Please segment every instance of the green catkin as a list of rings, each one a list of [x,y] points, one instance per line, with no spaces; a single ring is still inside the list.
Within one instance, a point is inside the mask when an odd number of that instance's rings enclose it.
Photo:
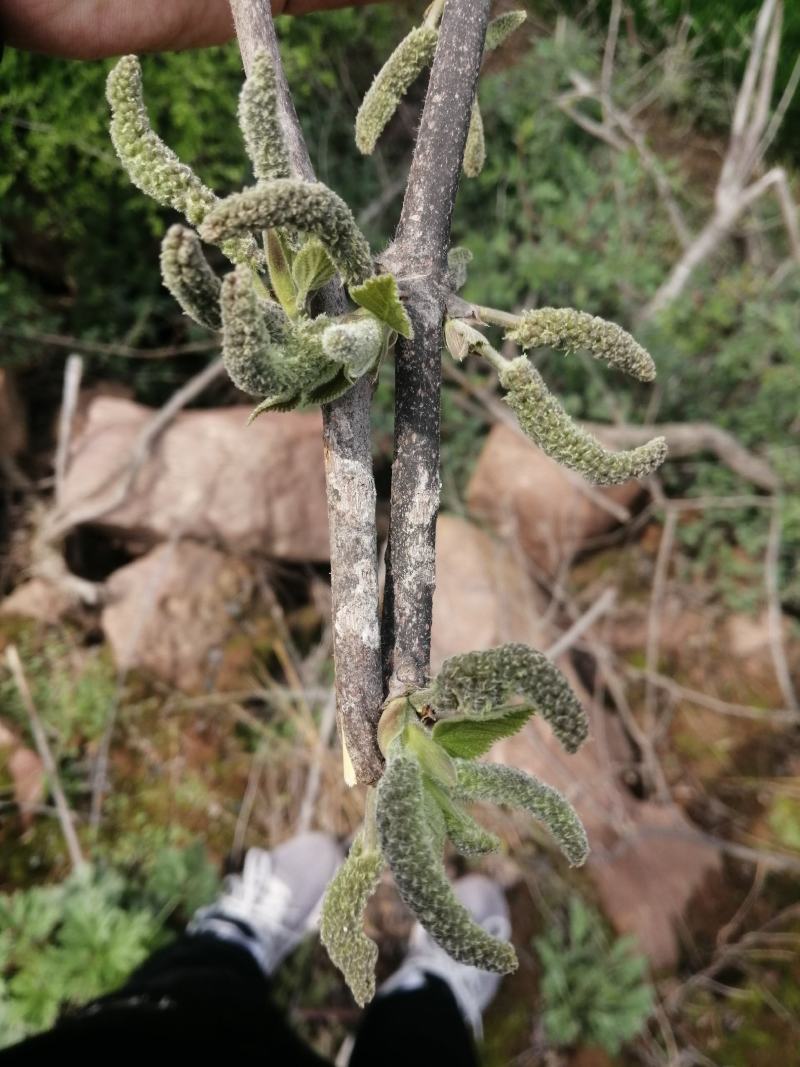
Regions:
[[[364,933],[363,924],[367,902],[377,887],[385,862],[379,851],[366,849],[357,837],[346,860],[329,885],[323,902],[320,930],[321,940],[334,964],[342,973],[358,1005],[363,1006],[371,1000],[375,992],[375,968],[378,956],[378,946]]]
[[[240,95],[238,117],[248,154],[252,162],[255,176],[262,181],[289,177],[291,173],[290,161],[279,118],[277,89],[272,61],[268,53],[262,50],[255,54],[250,75],[245,82]]]
[[[160,259],[163,282],[165,286],[186,314],[200,324],[216,331],[221,330],[220,299],[221,283],[210,267],[203,254],[200,242],[195,232],[183,226],[176,224],[169,228],[162,241]]]
[[[142,94],[141,68],[137,56],[123,56],[107,76],[107,97],[112,113],[110,132],[113,145],[120,161],[134,185],[161,205],[172,208],[184,215],[191,224],[198,226],[218,201],[214,193],[175,154],[152,129]],[[233,262],[249,262],[255,265],[261,262],[253,236],[246,235],[222,246],[223,251]]]
[[[326,353],[330,359],[342,365],[351,381],[355,381],[364,374],[376,367],[384,347],[385,333],[383,325],[372,315],[366,312],[356,312],[345,321],[341,321],[331,324],[324,332],[322,341]]]
[[[586,350],[593,356],[642,381],[650,382],[656,377],[656,368],[650,355],[629,333],[617,325],[599,317],[569,308],[548,308],[524,311],[518,325],[506,333],[506,337],[524,349],[543,347],[569,351]]]
[[[484,54],[499,48],[511,34],[521,27],[526,20],[527,16],[526,12],[522,10],[516,10],[501,14],[490,21],[487,27],[484,50]]]
[[[416,79],[433,60],[439,34],[435,28],[423,26],[414,29],[403,39],[378,73],[363,100],[356,117],[355,133],[357,146],[363,154],[368,155],[372,153],[381,134],[395,113],[402,99]]]
[[[223,333],[223,360],[228,374],[236,387],[253,396],[281,396],[289,391],[290,385],[278,372],[269,324],[276,317],[271,315],[272,309],[266,310],[271,302],[265,301],[258,297],[252,276],[248,268],[240,266],[225,277],[222,284],[220,302]]]
[[[372,272],[372,258],[368,243],[358,228],[350,210],[341,198],[322,183],[283,179],[278,179],[230,196],[221,202],[207,216],[200,230],[201,238],[213,243],[251,231],[287,227],[317,236],[323,244],[336,268],[347,285],[361,284]]]
[[[561,671],[540,652],[523,644],[507,644],[493,649],[462,654],[445,660],[439,673],[426,692],[426,697],[443,720],[453,714],[479,719],[483,716],[490,716],[514,697],[521,697],[526,704],[533,705],[551,727],[555,735],[568,752],[575,752],[588,735],[588,721],[585,712]]]
[[[453,792],[465,800],[483,801],[522,809],[545,824],[572,866],[580,866],[585,862],[589,849],[586,833],[580,819],[571,804],[558,790],[519,770],[501,765],[476,763],[468,760],[456,759],[458,783]]]
[[[421,771],[417,760],[401,752],[390,756],[379,785],[376,816],[381,850],[393,873],[400,896],[432,937],[457,961],[499,973],[508,973],[516,969],[517,961],[512,945],[493,938],[475,922],[468,911],[455,897],[431,837],[426,819]]]
[[[477,98],[473,103],[463,163],[464,174],[471,179],[479,176],[484,166],[486,154],[483,122],[479,104]]]
[[[582,475],[591,482],[602,485],[620,484],[633,478],[644,478],[658,468],[667,457],[666,439],[658,437],[634,449],[617,453],[610,452],[574,422],[548,390],[542,378],[525,357],[520,357],[507,363],[498,373],[500,383],[507,391],[506,402],[516,415],[521,428],[548,456]]]

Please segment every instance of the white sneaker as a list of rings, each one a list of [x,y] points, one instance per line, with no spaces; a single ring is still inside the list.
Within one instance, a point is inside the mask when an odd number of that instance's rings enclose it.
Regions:
[[[327,834],[311,832],[295,836],[270,851],[252,847],[246,854],[242,874],[226,877],[223,893],[214,903],[197,911],[186,929],[189,934],[209,934],[240,945],[251,953],[267,975],[273,974],[281,963],[310,931],[316,928],[326,887],[343,860],[343,851],[333,837]]]
[[[482,1034],[482,1016],[498,990],[502,976],[455,961],[433,940],[420,924],[416,923],[411,934],[407,956],[397,971],[383,984],[378,992],[379,996],[403,990],[408,991],[424,987],[427,975],[434,975],[446,982],[454,996],[465,1019],[479,1039]],[[496,938],[507,940],[511,932],[510,914],[505,896],[499,885],[485,875],[473,874],[459,879],[454,885],[454,893],[480,926]]]

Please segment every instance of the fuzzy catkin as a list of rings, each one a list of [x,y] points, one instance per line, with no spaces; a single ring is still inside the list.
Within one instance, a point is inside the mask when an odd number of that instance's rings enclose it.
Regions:
[[[501,846],[500,839],[480,825],[444,787],[426,784],[426,789],[431,791],[437,802],[444,821],[445,833],[457,851],[463,855],[478,855],[497,851]]]
[[[658,437],[634,449],[617,453],[608,451],[594,438],[576,424],[549,391],[540,375],[524,356],[507,363],[498,373],[500,383],[507,391],[505,401],[516,414],[521,428],[548,456],[580,474],[595,484],[612,485],[649,475],[663,463],[668,452],[664,437]]]
[[[484,166],[486,155],[483,119],[477,98],[473,103],[464,156],[463,165],[464,174],[471,179],[479,176]]]
[[[487,27],[485,40],[484,53],[488,53],[500,47],[511,34],[521,27],[526,20],[528,14],[523,10],[514,10],[499,15],[490,21]]]
[[[248,268],[240,266],[224,278],[222,285],[220,302],[223,331],[223,361],[229,377],[239,389],[254,396],[269,396],[286,394],[291,384],[283,379],[277,369],[272,339],[268,327],[268,317],[264,312],[264,303],[256,293],[253,280]]]
[[[575,752],[586,738],[588,731],[588,721],[584,710],[561,671],[540,652],[523,644],[514,643],[483,651],[475,651],[448,658],[429,688],[430,703],[440,714],[449,712],[477,719],[491,714],[515,696],[521,697],[526,704],[532,704],[552,728],[555,735],[568,752]]]
[[[291,173],[290,161],[279,118],[275,75],[270,54],[261,49],[255,54],[250,74],[243,86],[239,101],[238,117],[248,154],[252,162],[255,176],[263,181],[289,177]]]
[[[221,283],[210,267],[203,254],[200,242],[194,231],[177,224],[170,227],[162,240],[160,260],[163,281],[165,286],[186,314],[200,324],[218,332],[221,328],[220,299]]]
[[[454,790],[455,794],[467,800],[482,801],[523,809],[545,824],[572,866],[579,866],[584,863],[589,850],[587,836],[581,820],[570,803],[558,790],[519,770],[501,765],[476,763],[468,760],[456,759],[458,783]]]
[[[357,114],[355,130],[357,148],[366,156],[372,153],[382,132],[395,113],[401,100],[418,76],[433,60],[438,39],[438,32],[435,28],[422,26],[412,30],[395,49],[375,78],[364,98]]]
[[[524,311],[518,325],[506,333],[506,337],[526,349],[545,347],[567,351],[586,350],[593,356],[642,381],[652,381],[656,375],[656,368],[650,355],[629,333],[617,325],[599,317],[569,308],[547,308]]]
[[[218,201],[213,191],[202,182],[153,131],[143,98],[141,68],[137,56],[129,55],[121,58],[110,72],[107,81],[107,97],[112,113],[110,133],[115,151],[133,184],[161,205],[177,210],[197,227]],[[232,261],[258,264],[261,260],[252,234],[223,244],[222,250]]]
[[[334,964],[342,973],[358,1005],[363,1006],[371,1000],[375,992],[375,968],[378,956],[378,946],[364,933],[363,924],[367,902],[377,887],[385,862],[379,852],[366,850],[362,846],[360,839],[356,839],[345,862],[340,868],[327,889],[323,903],[320,930],[320,938]]]
[[[214,243],[250,231],[286,227],[316,235],[324,245],[337,270],[347,285],[361,284],[372,272],[372,258],[368,243],[359,229],[349,208],[339,196],[322,183],[283,179],[278,179],[230,196],[209,212],[200,230],[201,238]]]
[[[492,937],[476,923],[468,911],[456,898],[445,874],[441,859],[435,852],[425,815],[421,769],[415,759],[402,753],[390,755],[378,788],[376,817],[381,850],[393,873],[400,896],[432,937],[457,961],[499,973],[508,973],[516,969],[517,961],[513,946]]]

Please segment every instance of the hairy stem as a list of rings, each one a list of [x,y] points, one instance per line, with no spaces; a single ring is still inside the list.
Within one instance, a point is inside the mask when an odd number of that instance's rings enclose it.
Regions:
[[[397,275],[414,330],[414,340],[399,340],[396,350],[395,434],[391,494],[391,512],[382,626],[385,681],[391,692],[410,684],[423,685],[428,675],[435,569],[435,530],[440,488],[439,459],[442,330],[447,292],[442,282],[447,263],[451,222],[485,38],[490,0],[447,0],[398,229],[393,243],[382,257],[383,266]]]
[[[375,488],[373,480],[370,428],[371,384],[363,379],[334,403],[323,407],[323,429],[331,551],[332,605],[338,723],[350,779],[365,783],[377,782],[383,768],[376,740],[376,729],[382,703],[375,512]],[[273,58],[280,119],[289,154],[293,176],[314,182],[315,176],[285,77],[268,0],[230,0],[245,70],[249,73],[255,53],[265,48]],[[322,310],[333,316],[340,314],[348,307],[340,284],[332,281],[321,292]]]

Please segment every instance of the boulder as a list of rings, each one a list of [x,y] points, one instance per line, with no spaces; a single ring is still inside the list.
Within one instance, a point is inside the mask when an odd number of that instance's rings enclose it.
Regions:
[[[563,563],[590,546],[594,540],[615,527],[642,489],[637,480],[607,488],[592,486],[582,477],[561,467],[513,428],[498,424],[490,431],[467,491],[468,508],[475,518],[487,523],[506,540],[517,542],[545,576],[554,575]]]
[[[142,669],[185,691],[200,692],[213,684],[222,659],[224,646],[237,630],[236,621],[251,599],[252,581],[247,565],[207,546],[189,541],[161,544],[144,556],[114,572],[107,583],[108,601],[102,612],[102,625],[119,669]]]
[[[541,620],[544,607],[542,595],[526,571],[524,559],[510,548],[468,521],[452,515],[441,515],[437,522],[436,587],[434,598],[431,661],[435,672],[444,659],[457,653],[518,641],[541,647],[548,643]]]
[[[320,413],[271,413],[246,426],[251,407],[236,406],[221,409],[181,412],[156,441],[125,499],[92,522],[116,532],[157,541],[177,535],[219,545],[237,553],[256,552],[286,560],[327,562],[329,551]],[[155,411],[123,398],[98,395],[90,401],[82,427],[75,437],[63,493],[63,512],[77,520],[114,502],[120,473],[131,459],[139,435]]]
[[[74,601],[68,593],[42,578],[34,577],[22,583],[0,602],[0,614],[18,616],[29,618],[50,625],[58,623],[73,605]]]

